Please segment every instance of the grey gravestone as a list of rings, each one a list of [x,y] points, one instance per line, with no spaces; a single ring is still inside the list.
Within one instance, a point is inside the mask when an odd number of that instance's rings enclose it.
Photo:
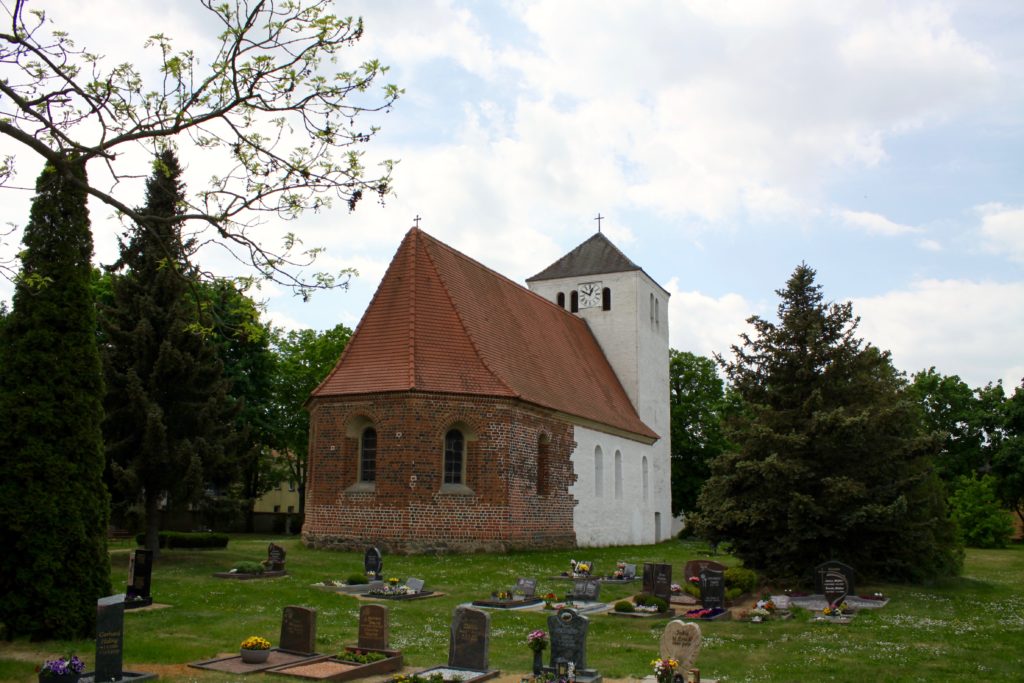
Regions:
[[[409,589],[416,593],[422,592],[424,587],[424,582],[422,579],[414,578],[409,578],[406,583]]]
[[[623,579],[629,579],[631,580],[636,578],[636,564],[628,564],[628,563],[624,565],[623,575]]]
[[[283,611],[279,644],[279,648],[286,651],[304,654],[311,654],[315,652],[316,634],[316,610],[298,606],[286,606]]]
[[[660,641],[660,649],[659,653],[662,658],[673,658],[680,662],[679,670],[685,672],[694,665],[701,646],[702,637],[699,625],[695,623],[685,623],[679,620],[672,620],[666,627]]]
[[[854,572],[853,568],[843,563],[836,561],[828,561],[815,568],[815,576],[816,592],[823,594],[830,603],[840,602],[855,591]]]
[[[448,666],[486,672],[489,665],[489,628],[490,616],[485,611],[469,607],[457,607],[454,612],[451,627]]]
[[[551,642],[550,667],[557,668],[558,661],[573,662],[577,670],[586,669],[586,642],[589,623],[587,618],[578,614],[574,609],[562,608],[556,615],[548,616],[548,626]]]
[[[670,564],[650,563],[645,563],[644,566],[642,591],[660,598],[668,602],[671,598],[672,568]]]
[[[271,542],[268,546],[268,557],[264,564],[267,569],[271,571],[284,571],[285,567],[286,550],[281,546]]]
[[[705,569],[712,569],[723,572],[726,570],[726,566],[718,562],[711,560],[690,560],[684,566],[684,580],[688,581],[690,577],[699,577],[701,571]]]
[[[123,677],[124,594],[100,598],[97,602],[95,665],[95,682],[100,683],[119,680]]]
[[[152,604],[151,593],[152,559],[152,551],[143,549],[135,549],[130,556],[128,583],[126,591],[126,601],[144,602],[148,604]]]
[[[598,601],[600,593],[601,583],[598,579],[578,579],[574,581],[573,588],[569,596],[571,600],[594,602]]]
[[[725,600],[724,571],[708,568],[701,571],[699,575],[702,607],[706,609],[715,608],[725,608]]]
[[[370,649],[388,649],[389,637],[389,631],[388,610],[386,606],[374,604],[361,605],[359,616],[358,647]]]
[[[370,547],[366,549],[364,556],[364,573],[368,574],[372,573],[379,576],[383,570],[383,565],[382,556],[380,550],[375,547]]]
[[[521,577],[517,579],[515,587],[513,588],[513,592],[520,592],[528,598],[533,598],[536,594],[536,590],[537,580],[532,578],[523,578]]]

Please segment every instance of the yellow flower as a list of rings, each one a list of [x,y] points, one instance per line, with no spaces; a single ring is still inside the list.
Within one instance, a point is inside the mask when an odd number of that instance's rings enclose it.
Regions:
[[[242,642],[240,646],[242,649],[255,650],[263,650],[270,649],[271,645],[269,641],[259,636],[250,636]]]

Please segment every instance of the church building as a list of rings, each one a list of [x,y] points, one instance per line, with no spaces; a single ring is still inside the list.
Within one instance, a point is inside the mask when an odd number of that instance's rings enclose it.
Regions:
[[[669,445],[668,294],[599,232],[527,281],[529,290],[414,227],[406,234],[338,364],[310,396],[310,441],[303,540],[308,546],[360,549],[371,543],[391,553],[495,551],[653,543],[668,537],[671,520]]]

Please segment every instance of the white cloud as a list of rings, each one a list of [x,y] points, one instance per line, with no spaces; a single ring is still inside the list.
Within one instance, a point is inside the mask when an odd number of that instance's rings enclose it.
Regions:
[[[880,296],[854,299],[854,310],[861,318],[860,332],[864,338],[880,348],[890,350],[897,367],[911,373],[934,366],[944,374],[957,374],[973,387],[1000,379],[1010,388],[1019,384],[1024,374],[1024,362],[1019,351],[1024,347],[1024,329],[1020,324],[1020,311],[1024,310],[1024,282],[999,283],[964,280],[921,280],[904,290],[893,291]]]
[[[920,228],[896,223],[882,215],[870,212],[862,212],[847,210],[841,210],[837,212],[839,216],[847,226],[861,230],[869,234],[888,236],[897,236],[925,232]]]
[[[717,298],[703,294],[698,291],[680,291],[678,278],[672,278],[664,286],[671,296],[669,302],[670,344],[672,348],[705,356],[719,353],[729,357],[731,345],[739,343],[739,335],[749,329],[746,321],[755,311],[752,304],[737,294],[729,293]]]
[[[977,207],[977,211],[982,219],[981,232],[986,247],[993,252],[1005,255],[1009,259],[1016,261],[1024,262],[1024,208],[1011,208],[995,202]]]

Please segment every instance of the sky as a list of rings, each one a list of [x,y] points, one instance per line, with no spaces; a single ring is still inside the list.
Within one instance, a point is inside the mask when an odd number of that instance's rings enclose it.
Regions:
[[[523,282],[596,232],[599,213],[604,234],[670,293],[670,346],[702,355],[729,354],[752,314],[774,319],[779,290],[799,263],[814,267],[826,300],[852,301],[862,338],[891,353],[896,366],[910,374],[932,366],[975,387],[1001,379],[1010,391],[1024,379],[1024,3],[1015,0],[918,1],[700,0],[493,0],[371,0],[336,3],[337,14],[363,16],[366,34],[358,46],[341,54],[339,69],[375,57],[391,67],[386,80],[406,91],[391,110],[369,120],[381,130],[365,148],[367,166],[395,158],[394,193],[382,206],[366,200],[352,213],[340,206],[286,225],[308,245],[327,248],[318,267],[358,269],[349,291],[319,292],[306,303],[274,285],[254,293],[277,326],[317,328],[357,324],[403,236],[418,215],[420,228],[515,281]],[[126,15],[122,0],[30,0],[83,46],[117,61],[147,65],[146,37],[159,31],[210,60],[215,32],[197,2],[139,0]],[[115,260],[119,227],[105,206],[91,206],[98,263]],[[24,224],[31,193],[5,188],[0,223]],[[0,139],[0,150],[17,153],[21,174],[10,184],[30,188],[40,167],[31,156]],[[181,146],[189,188],[201,188],[210,170]],[[206,265],[225,274],[239,270],[213,253]],[[263,225],[268,242],[279,238],[283,226]],[[141,204],[141,190],[126,185],[117,189]],[[8,256],[19,248],[14,234],[1,247]],[[12,286],[2,280],[0,297],[9,300]]]

